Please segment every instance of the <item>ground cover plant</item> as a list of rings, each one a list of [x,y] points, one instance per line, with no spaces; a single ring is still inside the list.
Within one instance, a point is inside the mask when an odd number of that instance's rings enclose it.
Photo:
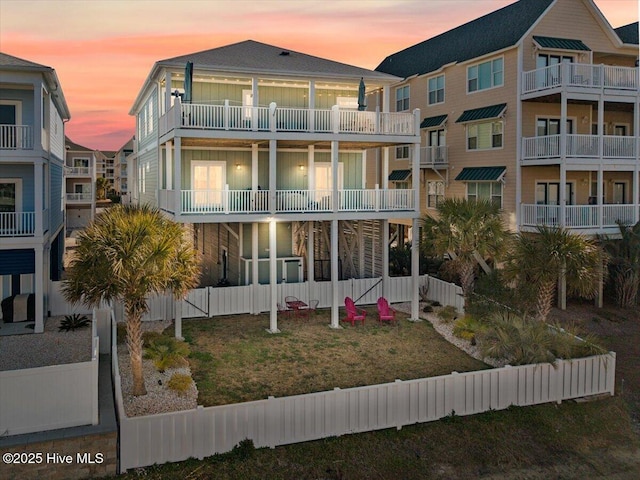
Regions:
[[[365,326],[345,324],[344,329],[336,330],[329,328],[330,310],[320,310],[309,319],[280,318],[278,325],[281,333],[276,335],[265,332],[269,322],[268,315],[218,317],[208,320],[183,320],[183,334],[191,350],[189,360],[193,376],[199,391],[198,403],[205,406],[233,403],[267,398],[270,394],[277,397],[344,388],[420,378],[489,368],[486,364],[472,358],[442,338],[428,322],[409,322],[406,314],[398,313],[398,326],[378,324],[376,309],[369,306]]]

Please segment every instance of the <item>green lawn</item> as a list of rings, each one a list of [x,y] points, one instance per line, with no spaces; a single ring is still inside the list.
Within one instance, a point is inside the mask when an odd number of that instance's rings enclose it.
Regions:
[[[198,403],[205,406],[217,405],[292,395],[329,390],[335,387],[345,388],[449,374],[453,371],[462,372],[490,368],[485,364],[474,359],[446,341],[434,330],[429,322],[408,322],[406,314],[398,313],[399,321],[397,326],[379,325],[375,308],[369,308],[365,326],[345,324],[343,329],[330,329],[330,310],[321,310],[309,319],[290,318],[280,319],[278,323],[281,334],[271,334],[266,331],[269,325],[269,315],[226,316],[205,320],[184,320],[183,334],[191,349],[189,360],[199,392]]]

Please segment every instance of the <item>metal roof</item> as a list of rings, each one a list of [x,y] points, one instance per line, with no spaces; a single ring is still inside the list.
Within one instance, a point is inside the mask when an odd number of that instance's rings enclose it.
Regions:
[[[441,127],[446,121],[449,115],[445,114],[444,115],[440,115],[426,118],[421,121],[420,127],[421,129],[426,128]]]
[[[553,37],[537,36],[533,36],[533,40],[541,47],[544,48],[568,50],[577,51],[591,51],[591,49],[580,40],[574,39],[568,39]]]
[[[635,22],[630,24],[623,26],[614,29],[615,32],[622,41],[627,44],[632,44],[639,45],[639,22]]]
[[[389,177],[389,181],[406,181],[411,175],[411,170],[405,169],[407,170],[394,170],[390,173]]]
[[[460,173],[456,176],[455,181],[498,181],[503,177],[506,171],[506,167],[502,166],[493,166],[491,167],[464,167]]]
[[[501,116],[506,109],[507,105],[506,103],[499,104],[485,107],[483,107],[469,110],[465,110],[455,122],[458,123],[470,122],[487,119],[497,118]]]

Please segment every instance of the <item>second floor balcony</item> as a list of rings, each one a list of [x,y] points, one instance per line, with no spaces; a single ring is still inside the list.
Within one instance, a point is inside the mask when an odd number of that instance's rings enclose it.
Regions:
[[[177,99],[175,104],[160,119],[159,135],[163,135],[174,129],[180,128],[229,131],[295,132],[300,133],[382,135],[405,136],[413,136],[417,134],[418,118],[415,113],[376,112],[341,109],[336,106],[330,109],[317,109],[280,107],[273,103],[268,106],[235,106],[226,101],[220,105],[180,103]]]
[[[602,90],[624,94],[636,95],[640,86],[638,75],[638,68],[617,66],[571,63],[567,62],[540,68],[523,73],[522,82],[522,95],[527,96],[540,93],[545,94],[565,86],[569,91],[580,91],[584,92]]]
[[[522,138],[522,157],[523,163],[534,163],[538,160],[569,159],[583,159],[588,158],[606,161],[634,161],[638,159],[639,137],[621,136],[568,134],[564,143],[561,135],[553,135]]]
[[[563,207],[558,205],[522,204],[520,225],[527,230],[542,225],[552,227],[563,227],[574,230],[587,231],[591,233],[600,233],[615,234],[619,232],[618,223],[633,225],[640,219],[640,204],[613,204],[591,205],[567,205]]]
[[[65,166],[65,173],[67,177],[91,177],[93,174],[93,167],[85,166]]]
[[[68,203],[91,203],[93,199],[93,192],[83,192],[81,193],[66,193],[66,199]]]
[[[445,146],[438,146],[420,147],[420,166],[424,168],[428,167],[431,168],[446,168],[448,165],[448,146],[444,145]]]
[[[414,211],[416,206],[415,193],[412,189],[340,189],[334,196],[332,190],[278,190],[272,193],[268,190],[159,190],[158,202],[161,209],[177,215],[202,215],[306,213],[355,212],[399,212]]]
[[[36,212],[0,212],[0,237],[25,237],[37,235],[36,228]],[[49,227],[49,209],[42,210],[42,227],[44,232],[48,231]]]
[[[0,124],[0,150],[33,150],[33,144],[34,140],[33,135],[33,127],[29,125],[14,125]]]

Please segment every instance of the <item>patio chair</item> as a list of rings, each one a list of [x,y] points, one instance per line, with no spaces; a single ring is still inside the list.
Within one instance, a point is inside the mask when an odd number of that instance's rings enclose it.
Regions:
[[[343,321],[348,322],[355,326],[356,322],[360,321],[364,326],[366,314],[366,311],[360,308],[356,307],[354,301],[349,297],[345,297],[345,305],[347,316]]]
[[[396,311],[390,307],[388,302],[385,297],[380,297],[377,302],[378,317],[379,323],[387,322],[392,323],[397,323],[396,316]]]
[[[292,311],[285,306],[284,307],[281,303],[277,303],[277,307],[278,315],[287,316],[289,316]]]
[[[306,317],[309,318],[311,314],[315,314],[317,307],[319,303],[319,300],[310,300],[309,303],[308,307],[304,307],[299,309],[298,311],[298,315],[302,317]]]
[[[285,299],[285,303],[294,302],[300,301],[299,300],[297,297],[293,296],[286,296]]]

